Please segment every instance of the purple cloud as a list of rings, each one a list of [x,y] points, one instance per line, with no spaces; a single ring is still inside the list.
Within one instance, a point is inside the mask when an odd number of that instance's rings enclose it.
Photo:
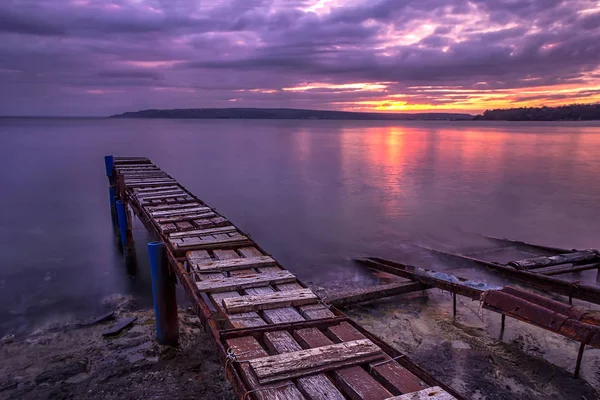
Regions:
[[[384,0],[371,2],[332,0],[236,0],[206,3],[189,0],[9,0],[0,4],[0,115],[102,115],[143,108],[242,107],[295,107],[327,109],[378,108],[377,101],[412,106],[477,111],[502,103],[600,100],[600,9],[594,0]]]

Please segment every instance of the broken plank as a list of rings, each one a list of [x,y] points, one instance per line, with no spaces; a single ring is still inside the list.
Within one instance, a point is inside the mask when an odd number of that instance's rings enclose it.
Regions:
[[[249,312],[230,315],[225,314],[229,324],[234,328],[253,327],[266,325],[266,322],[255,312]],[[230,292],[214,293],[209,296],[215,304],[218,309],[224,312],[222,303],[223,299],[233,297],[240,297],[241,295],[235,291]],[[233,250],[216,250],[212,253],[220,260],[236,259],[240,256]],[[201,251],[193,251],[185,253],[187,258],[197,259],[202,257],[203,253],[208,254],[208,252],[200,250]]]
[[[456,398],[438,386],[428,388],[417,392],[409,393],[402,395],[389,398],[385,400],[456,400]]]
[[[127,328],[137,320],[137,317],[129,317],[131,318],[126,318],[119,321],[114,325],[107,330],[102,333],[102,335],[106,337],[110,336],[114,336],[118,334]]]
[[[242,337],[228,340],[227,339],[226,344],[234,354],[240,354],[237,365],[241,371],[241,376],[245,383],[250,388],[253,397],[259,400],[286,400],[290,399],[295,400],[306,399],[295,385],[289,380],[270,385],[261,385],[252,370],[247,360],[263,357],[269,355],[254,337]]]
[[[225,233],[236,232],[237,228],[232,225],[229,226],[213,228],[198,230],[192,230],[183,232],[179,232],[169,235],[170,238],[179,238],[189,236],[196,236],[209,235],[221,233]]]
[[[182,222],[176,222],[175,224],[179,230],[193,229],[193,225],[189,222],[185,221],[180,221]]]
[[[342,389],[345,394],[350,398],[356,400],[362,399],[369,400],[379,400],[394,396],[390,392],[381,385],[360,366],[352,366],[333,371],[332,375],[337,387]],[[304,347],[319,347],[333,344],[332,340],[317,328],[305,328],[294,330],[293,335],[300,345]]]
[[[252,295],[243,296],[239,298],[224,299],[222,302],[224,307],[227,312],[232,314],[236,313],[252,311],[265,310],[276,308],[297,306],[314,303],[318,302],[318,297],[309,289],[302,289],[300,290],[281,292],[276,292],[268,294]]]
[[[205,260],[193,263],[192,266],[197,272],[208,272],[231,271],[243,269],[275,266],[276,262],[271,256],[259,256],[257,257],[232,259],[228,260],[223,260],[207,261]]]
[[[312,400],[342,400],[346,398],[343,395],[327,377],[324,373],[309,376],[301,377],[296,380],[296,385],[302,393]],[[264,340],[269,350],[275,353],[287,353],[302,350],[302,348],[294,339],[289,332],[285,331],[265,332]]]
[[[255,273],[251,275],[241,276],[226,277],[218,279],[207,279],[196,283],[198,290],[210,293],[215,293],[229,291],[236,291],[245,289],[282,283],[292,282],[296,280],[296,278],[293,274],[286,270],[281,270],[277,272],[265,273]]]
[[[392,361],[388,355],[385,355],[384,363],[372,365],[370,369],[373,376],[379,380],[387,390],[394,394],[400,394],[418,391],[427,387],[428,385],[411,372],[395,361]],[[342,341],[347,341],[365,339],[366,337],[348,322],[343,322],[338,325],[332,326],[328,328],[328,333],[330,337]]]
[[[259,358],[251,360],[250,365],[261,384],[269,383],[286,379],[295,378],[345,367],[363,364],[383,358],[384,354],[381,349],[368,339],[363,339],[292,352]]]
[[[161,233],[166,234],[177,231],[177,227],[172,223],[168,223],[166,224],[159,224],[159,228],[161,232]]]

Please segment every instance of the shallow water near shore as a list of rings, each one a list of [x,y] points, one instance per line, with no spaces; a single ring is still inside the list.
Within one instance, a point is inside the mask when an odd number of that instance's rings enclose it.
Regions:
[[[449,267],[419,249],[420,245],[456,250],[478,244],[480,233],[569,248],[598,248],[600,240],[599,186],[596,182],[600,167],[600,123],[542,123],[315,121],[40,119],[0,119],[0,182],[3,192],[0,198],[0,248],[3,260],[0,267],[0,337],[6,334],[26,335],[41,326],[90,318],[110,308],[105,300],[115,293],[133,295],[141,306],[151,306],[151,290],[145,245],[151,239],[138,220],[134,232],[138,257],[137,269],[127,269],[115,245],[108,207],[108,191],[103,162],[103,155],[146,156],[245,231],[301,279],[327,291],[376,284],[382,279],[352,262],[353,257],[373,254],[445,270]],[[449,304],[447,300],[429,301],[390,303],[429,327],[420,333],[439,325],[437,314]],[[569,368],[576,355],[568,344],[548,345],[542,357],[553,365]],[[356,308],[351,313],[375,331],[384,331],[387,308]],[[497,278],[480,270],[460,270],[463,276],[496,284]],[[585,379],[598,386],[598,363],[584,360]],[[593,283],[596,277],[591,270],[577,278]],[[402,347],[402,334],[396,342],[402,349],[420,354],[419,347]],[[455,341],[432,334],[429,340],[451,344]],[[495,328],[491,321],[480,328],[490,336]],[[520,327],[504,341],[517,340],[522,331]],[[535,339],[552,343],[542,331]],[[471,329],[458,324],[454,333]]]

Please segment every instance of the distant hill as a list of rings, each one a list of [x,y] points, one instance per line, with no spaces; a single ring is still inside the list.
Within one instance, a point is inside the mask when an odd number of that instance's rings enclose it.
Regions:
[[[474,120],[492,120],[515,121],[568,121],[591,120],[600,120],[600,103],[596,104],[575,104],[556,107],[520,108],[487,110],[481,115],[476,116]]]
[[[170,118],[193,119],[307,119],[330,120],[469,120],[474,117],[468,114],[450,113],[418,113],[414,114],[396,113],[372,113],[314,110],[302,109],[272,108],[202,108],[198,109],[179,109],[161,110],[155,109],[131,112],[111,116],[110,118]]]

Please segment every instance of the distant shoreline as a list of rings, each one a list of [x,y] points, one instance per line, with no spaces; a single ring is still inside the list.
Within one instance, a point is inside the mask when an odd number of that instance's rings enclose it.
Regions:
[[[134,112],[128,112],[108,117],[112,118],[157,118],[180,119],[270,119],[289,120],[293,119],[312,120],[380,120],[395,121],[418,120],[472,120],[473,116],[469,114],[453,113],[414,113],[409,114],[391,113],[377,113],[355,112],[280,108],[272,109],[268,108],[202,108],[198,109],[172,109],[168,110],[158,109],[143,110]]]

